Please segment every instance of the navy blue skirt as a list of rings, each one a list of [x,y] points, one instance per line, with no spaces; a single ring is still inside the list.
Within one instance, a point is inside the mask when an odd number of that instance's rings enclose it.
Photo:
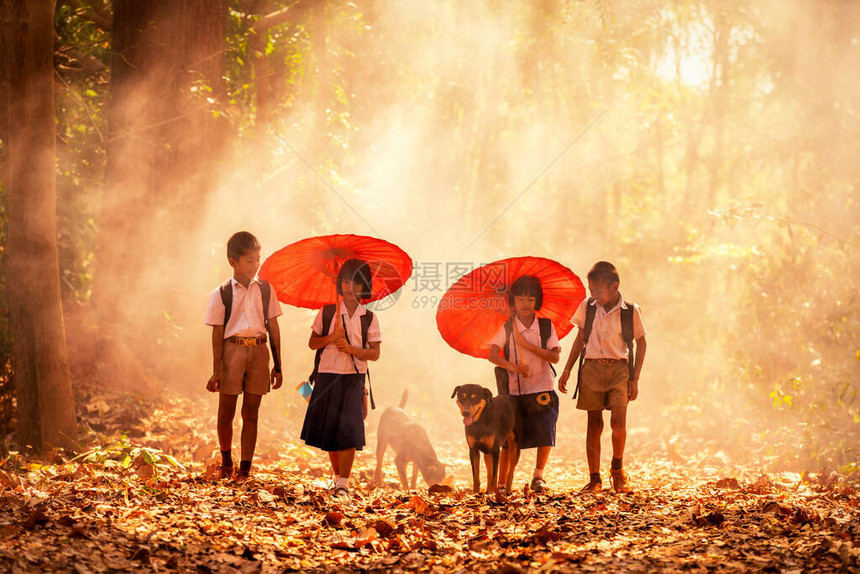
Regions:
[[[319,372],[317,376],[305,416],[301,437],[307,445],[319,448],[325,451],[339,451],[354,448],[361,451],[366,443],[362,401],[364,390],[365,374],[336,374]]]
[[[517,443],[520,449],[524,449],[548,446],[555,446],[556,438],[556,427],[559,414],[559,398],[555,390],[546,392],[521,395],[510,395],[516,400],[517,414],[517,429],[519,434]]]

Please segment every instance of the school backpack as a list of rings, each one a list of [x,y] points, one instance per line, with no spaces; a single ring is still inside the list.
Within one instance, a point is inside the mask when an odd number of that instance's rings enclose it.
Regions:
[[[366,310],[366,313],[360,317],[361,336],[362,340],[361,348],[367,348],[367,341],[369,328],[372,322],[374,315],[370,310]],[[329,304],[322,307],[322,334],[328,334],[335,311],[335,304]],[[308,382],[313,385],[317,376],[322,353],[325,347],[322,347],[316,350],[313,371],[308,377]],[[375,402],[373,396],[370,378],[370,371],[368,367],[367,376],[368,388],[371,408],[375,410]],[[359,372],[353,356],[352,358],[354,367],[357,373]]]
[[[272,356],[276,373],[281,373],[281,366],[279,357],[272,339],[267,313],[271,294],[271,286],[267,281],[259,280],[261,295],[262,296],[264,325],[268,334]],[[221,299],[225,309],[224,328],[226,328],[232,313],[232,301],[233,297],[232,280],[226,280],[219,288]]]
[[[633,345],[634,337],[633,323],[634,303],[625,301],[620,309],[621,317],[620,316],[621,324],[622,336],[628,348],[628,361],[629,380],[633,380],[634,375],[635,361],[635,357]],[[577,384],[572,398],[576,399],[580,386],[582,369],[585,358],[587,344],[592,330],[597,305],[593,305],[594,298],[589,298],[586,305],[586,314],[585,323],[583,327],[583,344],[579,361],[577,377]]]
[[[509,394],[509,380],[506,369],[498,366],[494,368],[498,390],[498,395]],[[541,344],[541,348],[545,349],[548,341],[551,335],[552,327],[551,319],[537,317],[540,334]],[[503,347],[503,356],[506,360],[510,360],[510,344],[512,337],[513,324],[511,318],[504,323],[505,335],[505,343]],[[557,373],[551,363],[550,366],[554,376]]]

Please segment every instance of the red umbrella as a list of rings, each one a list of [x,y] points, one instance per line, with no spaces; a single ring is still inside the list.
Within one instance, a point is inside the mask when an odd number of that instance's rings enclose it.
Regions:
[[[508,301],[510,288],[516,279],[525,275],[535,276],[540,280],[543,293],[542,307],[536,314],[550,319],[554,325],[559,338],[564,337],[573,327],[570,321],[585,296],[585,289],[581,281],[570,269],[550,259],[535,257],[517,257],[497,261],[480,267],[465,275],[449,288],[440,301],[436,315],[437,327],[445,341],[456,350],[478,358],[488,358],[489,342],[510,316]]]
[[[353,235],[329,235],[304,239],[284,247],[266,259],[259,271],[260,278],[270,282],[280,302],[300,307],[316,309],[336,301],[335,281],[342,264],[349,259],[361,259],[367,262],[372,274],[372,295],[364,303],[382,299],[398,290],[412,274],[412,260],[402,249],[386,241],[372,237]]]

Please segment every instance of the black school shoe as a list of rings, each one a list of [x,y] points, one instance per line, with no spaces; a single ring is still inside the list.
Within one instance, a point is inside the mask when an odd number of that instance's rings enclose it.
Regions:
[[[547,488],[546,487],[546,483],[544,479],[535,477],[532,480],[530,487],[530,491],[537,493],[542,493],[546,492]]]

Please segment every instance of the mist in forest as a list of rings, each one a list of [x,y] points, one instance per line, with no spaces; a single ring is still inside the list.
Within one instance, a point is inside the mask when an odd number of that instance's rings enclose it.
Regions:
[[[810,364],[851,355],[860,347],[854,333],[824,334],[828,348],[810,341],[819,335],[803,331],[817,313],[836,323],[839,308],[856,321],[857,245],[841,246],[857,229],[856,153],[849,152],[851,134],[857,135],[858,81],[846,73],[858,64],[858,10],[839,2],[727,4],[672,2],[522,4],[400,1],[379,3],[372,15],[343,11],[341,26],[328,28],[329,79],[344,89],[343,101],[310,92],[257,126],[257,135],[234,143],[200,216],[203,223],[189,233],[178,230],[183,272],[162,277],[181,293],[174,312],[183,342],[170,352],[183,369],[164,378],[167,386],[203,396],[211,365],[210,329],[202,323],[208,293],[231,274],[225,254],[227,238],[238,229],[252,231],[263,244],[263,259],[285,245],[312,235],[347,233],[376,236],[401,246],[416,264],[394,307],[378,312],[383,331],[382,355],[370,368],[378,408],[367,420],[371,437],[381,411],[409,390],[408,410],[427,426],[432,439],[462,441],[462,422],[450,397],[457,384],[476,383],[495,389],[491,364],[451,350],[436,331],[436,304],[456,278],[448,270],[520,255],[548,257],[568,266],[583,280],[594,261],[611,260],[620,270],[622,295],[641,306],[649,343],[638,398],[629,408],[629,451],[672,449],[691,440],[729,461],[762,455],[753,440],[789,415],[755,376],[757,365],[742,369],[744,347],[775,372],[816,372]],[[285,440],[297,441],[305,406],[294,389],[312,369],[313,353],[306,344],[315,312],[282,305],[281,330],[285,386],[263,399],[262,425],[286,427]],[[584,457],[585,418],[563,394],[557,444],[564,456]],[[327,129],[336,136],[320,147],[313,119],[320,101],[327,103]],[[563,338],[560,371],[576,335]],[[773,307],[770,321],[749,311]],[[771,381],[786,396],[792,389]],[[791,242],[803,245],[792,255]]]

